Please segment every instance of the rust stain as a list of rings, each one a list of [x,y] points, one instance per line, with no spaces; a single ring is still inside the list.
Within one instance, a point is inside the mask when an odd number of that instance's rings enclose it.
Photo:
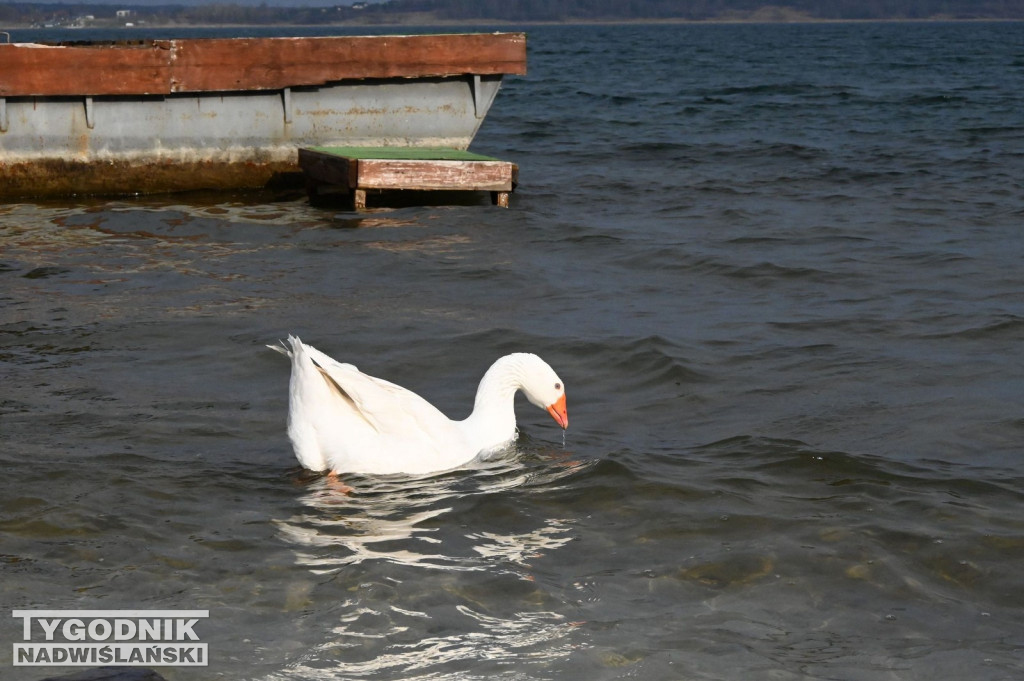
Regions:
[[[242,90],[271,90],[304,85],[318,85],[352,79],[427,77],[473,74],[526,74],[526,38],[520,33],[431,35],[310,37],[306,38],[244,38],[92,43],[87,42],[45,45],[0,44],[0,96],[129,95]]]
[[[75,195],[117,196],[207,190],[256,189],[294,187],[302,186],[301,173],[296,163],[283,161],[265,162],[194,161],[190,162],[105,160],[99,161],[83,161],[63,159],[47,159],[28,162],[0,163],[0,175],[4,180],[0,185],[0,199],[27,198],[51,198]]]

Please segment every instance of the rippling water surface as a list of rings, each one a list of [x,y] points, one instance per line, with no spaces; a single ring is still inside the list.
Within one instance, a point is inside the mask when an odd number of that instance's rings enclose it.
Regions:
[[[212,659],[206,670],[159,669],[170,680],[219,678],[261,681],[320,679],[1012,679],[1024,674],[1024,362],[1024,186],[1024,27],[1019,24],[539,27],[529,29],[530,75],[508,80],[473,148],[519,162],[522,182],[508,211],[481,204],[382,208],[361,215],[308,206],[302,198],[221,195],[0,206],[0,605],[6,609],[210,609],[200,628]],[[565,438],[543,413],[520,402],[521,440],[509,456],[429,478],[344,478],[353,491],[297,467],[285,435],[287,364],[263,346],[291,333],[370,372],[417,390],[455,418],[468,413],[478,377],[496,356],[522,348],[545,356],[567,383],[572,425]],[[11,667],[10,642],[20,640],[20,622],[10,618],[0,651],[3,678],[38,679],[50,670]]]

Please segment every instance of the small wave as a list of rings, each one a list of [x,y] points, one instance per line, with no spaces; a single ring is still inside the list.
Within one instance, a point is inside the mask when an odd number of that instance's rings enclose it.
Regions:
[[[607,234],[580,234],[578,235],[572,235],[564,238],[564,242],[583,246],[616,246],[626,243],[626,239]]]
[[[503,667],[510,664],[543,664],[563,658],[579,646],[568,640],[577,627],[562,615],[551,611],[515,613],[507,616],[494,616],[467,605],[457,605],[448,620],[459,624],[457,630],[437,633],[438,625],[428,614],[390,606],[361,609],[343,618],[332,632],[332,639],[306,654],[302,660],[282,672],[269,675],[265,681],[290,681],[296,678],[320,680],[375,678],[393,674],[410,681],[466,680],[499,678]],[[355,653],[362,649],[370,651],[357,660]],[[407,640],[414,631],[420,633],[416,640]],[[338,658],[343,652],[345,663],[339,667]],[[373,626],[372,634],[365,631],[368,623]],[[389,643],[392,638],[402,642]]]
[[[809,278],[820,280],[828,275],[825,271],[807,267],[795,267],[778,265],[774,263],[766,262],[754,265],[734,268],[728,275],[739,279],[754,279],[769,282],[777,280],[802,279]]]
[[[766,261],[747,264],[729,261],[718,257],[688,254],[675,247],[655,249],[623,259],[619,263],[632,267],[683,272],[690,274],[712,275],[734,280],[749,281],[768,286],[792,280],[806,280],[823,283],[835,280],[839,275],[819,268]],[[764,243],[769,239],[758,237],[744,241],[736,241],[737,245]],[[777,238],[772,240],[777,243],[788,243],[788,239]]]
[[[918,94],[907,96],[903,101],[903,103],[910,106],[936,106],[963,105],[969,103],[969,98],[960,95],[944,94],[930,94],[926,95]]]
[[[702,146],[694,156],[695,160],[699,161],[704,160],[711,163],[720,163],[726,160],[740,162],[758,159],[796,160],[808,162],[831,159],[831,153],[825,149],[810,145],[793,143],[767,142],[755,142],[756,143],[722,145],[718,144],[713,144]]]
[[[827,496],[840,495],[865,505],[870,504],[872,497],[886,499],[893,503],[903,503],[907,498],[916,499],[922,495],[938,497],[944,502],[982,496],[1001,499],[1000,503],[1018,503],[1024,496],[1016,486],[1019,480],[997,481],[969,466],[938,460],[899,461],[877,455],[821,449],[802,441],[749,435],[739,435],[722,440],[695,446],[690,451],[686,459],[697,461],[717,479],[754,482],[774,489],[781,498],[809,483]],[[662,458],[659,465],[671,464],[679,458]],[[934,500],[927,505],[936,509]]]
[[[688,366],[682,358],[682,348],[666,338],[656,335],[639,338],[610,339],[600,343],[571,342],[574,355],[601,366],[601,371],[629,377],[629,381],[625,383],[620,382],[620,391],[641,390],[649,387],[678,385],[706,381],[707,376]]]
[[[987,323],[951,332],[924,335],[923,338],[943,339],[948,338],[955,338],[975,340],[986,340],[1009,337],[1024,339],[1024,318],[1013,315],[1003,315]]]
[[[68,362],[78,357],[95,351],[93,337],[96,330],[87,325],[71,327],[46,322],[34,323],[23,321],[18,321],[11,323],[0,323],[0,337],[7,342],[0,353],[0,360],[11,362],[21,367],[42,364],[48,364],[56,368],[67,366]]]
[[[697,145],[669,140],[649,141],[631,141],[627,139],[617,147],[620,152],[640,158],[650,160],[665,158],[682,159],[694,159],[702,149]]]
[[[809,93],[815,93],[820,90],[819,86],[813,84],[796,82],[788,83],[768,83],[745,86],[729,86],[705,91],[706,96],[717,97],[725,97],[750,94],[757,95],[797,95]]]
[[[614,94],[602,92],[595,92],[583,90],[577,90],[575,94],[581,98],[590,99],[615,105],[633,104],[641,101],[640,96],[630,95]]]

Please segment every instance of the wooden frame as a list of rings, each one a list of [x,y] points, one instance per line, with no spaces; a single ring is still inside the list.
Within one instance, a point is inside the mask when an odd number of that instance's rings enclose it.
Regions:
[[[305,175],[310,199],[315,200],[324,193],[338,192],[349,195],[356,210],[365,209],[367,192],[374,190],[450,191],[490,191],[494,205],[508,208],[510,195],[518,181],[518,166],[513,163],[453,149],[417,149],[386,148],[368,149],[340,148],[299,148],[299,165]]]

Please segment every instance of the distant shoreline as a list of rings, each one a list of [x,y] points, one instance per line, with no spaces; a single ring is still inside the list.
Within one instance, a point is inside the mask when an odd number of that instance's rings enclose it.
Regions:
[[[771,19],[762,17],[720,17],[698,20],[678,18],[644,19],[616,19],[602,20],[586,19],[555,21],[529,21],[452,19],[438,20],[400,20],[384,22],[348,21],[294,24],[285,22],[263,23],[221,23],[172,21],[168,22],[148,22],[131,26],[124,26],[118,23],[102,22],[83,27],[42,27],[21,23],[0,24],[0,33],[4,30],[64,30],[70,32],[99,29],[122,30],[183,28],[281,28],[288,27],[308,29],[313,28],[387,28],[478,27],[581,26],[676,25],[698,26],[703,25],[787,25],[834,24],[929,24],[952,23],[1015,23],[1024,22],[1024,18],[964,18],[935,16],[926,18],[842,19],[823,19],[811,17],[802,17]]]

